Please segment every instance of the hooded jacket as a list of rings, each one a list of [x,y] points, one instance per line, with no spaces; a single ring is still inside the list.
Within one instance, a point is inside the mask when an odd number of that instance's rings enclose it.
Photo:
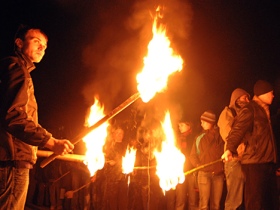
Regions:
[[[227,139],[227,144],[226,149],[231,151],[233,154],[236,153],[237,146],[243,141],[246,147],[241,160],[241,164],[247,164],[272,163],[276,163],[277,159],[276,154],[276,145],[272,129],[269,115],[268,111],[268,106],[261,101],[257,96],[254,96],[253,100],[249,102],[246,106],[242,108],[235,121]]]
[[[3,59],[0,63],[0,161],[14,160],[19,161],[25,161],[34,164],[36,161],[37,146],[43,147],[52,135],[38,124],[37,104],[34,93],[34,87],[30,72],[35,69],[34,65],[29,59],[19,52],[16,52],[15,55]]]
[[[240,108],[236,106],[236,103],[237,99],[244,95],[249,95],[246,91],[240,88],[237,88],[232,92],[229,105],[224,108],[220,115],[217,123],[220,129],[220,133],[224,141],[226,141],[226,139],[232,127],[233,122],[236,115],[240,110]]]

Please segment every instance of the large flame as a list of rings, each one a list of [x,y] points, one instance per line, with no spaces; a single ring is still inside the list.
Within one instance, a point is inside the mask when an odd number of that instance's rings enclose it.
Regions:
[[[144,57],[144,66],[142,72],[137,75],[138,89],[142,99],[144,102],[148,102],[158,92],[165,90],[168,81],[168,77],[174,72],[182,70],[183,60],[179,55],[175,55],[172,48],[170,46],[170,41],[166,34],[166,30],[165,26],[161,24],[157,25],[158,15],[154,19],[152,30],[153,34],[153,37],[148,46],[148,53],[146,57]]]
[[[106,122],[101,125],[86,135],[83,139],[86,145],[87,150],[85,156],[85,164],[87,165],[91,175],[92,177],[96,172],[96,171],[101,169],[103,168],[105,163],[105,159],[103,151],[103,147],[106,141],[107,133],[107,128],[109,124]],[[95,102],[91,107],[90,113],[86,122],[86,125],[89,127],[105,116],[104,113],[104,107],[102,106],[97,98],[95,98]]]
[[[167,112],[165,118],[164,122],[162,124],[165,133],[166,139],[162,143],[162,151],[155,151],[154,153],[157,161],[156,172],[160,180],[160,186],[163,191],[167,191],[171,189],[175,189],[178,183],[183,183],[185,179],[184,171],[184,167],[185,157],[181,152],[175,145],[175,137],[170,118],[169,112]]]
[[[126,152],[125,156],[123,157],[122,158],[122,173],[127,174],[131,173],[132,172],[133,172],[136,156],[136,153],[137,149],[128,146]]]

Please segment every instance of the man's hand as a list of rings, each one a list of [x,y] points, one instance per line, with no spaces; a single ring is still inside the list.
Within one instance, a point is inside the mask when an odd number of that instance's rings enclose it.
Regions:
[[[232,159],[232,155],[231,151],[228,150],[227,149],[221,157],[223,160],[227,162],[227,161],[231,161]]]
[[[70,153],[74,148],[74,146],[69,140],[65,139],[56,139],[52,137],[51,137],[47,143],[46,143],[45,147],[46,147],[54,152],[55,154],[60,155],[64,155]]]

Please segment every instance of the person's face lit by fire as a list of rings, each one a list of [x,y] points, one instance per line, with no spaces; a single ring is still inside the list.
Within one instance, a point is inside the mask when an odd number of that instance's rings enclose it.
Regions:
[[[269,92],[258,96],[258,97],[261,101],[268,105],[270,105],[272,103],[274,96],[274,95],[273,91],[271,91]]]
[[[31,62],[39,63],[43,57],[45,53],[45,51],[47,47],[47,37],[38,30],[36,29],[30,29],[26,34],[24,40],[23,40],[19,38],[16,39],[15,42],[18,52],[19,51],[25,55],[25,56],[31,60]]]
[[[113,134],[115,142],[120,143],[122,142],[124,137],[124,133],[123,129],[119,128],[117,128],[114,132]]]
[[[182,122],[178,123],[178,128],[180,132],[180,133],[184,133],[190,130],[191,128],[190,124],[186,122]]]
[[[249,103],[249,96],[247,95],[243,95],[239,97],[236,101],[236,105],[238,108],[242,108],[243,107],[247,104]]]
[[[203,120],[201,120],[201,125],[204,130],[208,130],[212,128],[213,126],[213,124]]]

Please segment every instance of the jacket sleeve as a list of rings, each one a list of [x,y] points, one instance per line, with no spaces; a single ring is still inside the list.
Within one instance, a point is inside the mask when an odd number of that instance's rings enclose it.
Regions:
[[[30,103],[30,97],[34,97],[34,93],[30,93],[29,91],[31,79],[30,74],[26,71],[16,62],[12,62],[6,66],[7,70],[3,73],[1,77],[2,87],[2,102],[1,108],[4,110],[1,110],[1,123],[5,130],[13,136],[28,144],[35,146],[44,146],[51,136],[52,135],[39,125],[37,121],[37,106],[36,101],[33,108],[34,115],[35,117],[30,116],[27,112],[28,112],[28,103]],[[35,97],[33,100],[35,101]]]
[[[237,147],[242,143],[245,136],[247,132],[251,132],[253,128],[253,120],[254,116],[253,111],[249,106],[247,106],[243,108],[240,113],[237,117],[229,134],[227,138],[227,142],[226,149],[231,151],[232,153],[236,154],[237,152]]]
[[[200,165],[200,162],[199,157],[197,153],[196,144],[196,139],[193,143],[189,158],[191,163],[193,166],[194,167],[196,167]]]

